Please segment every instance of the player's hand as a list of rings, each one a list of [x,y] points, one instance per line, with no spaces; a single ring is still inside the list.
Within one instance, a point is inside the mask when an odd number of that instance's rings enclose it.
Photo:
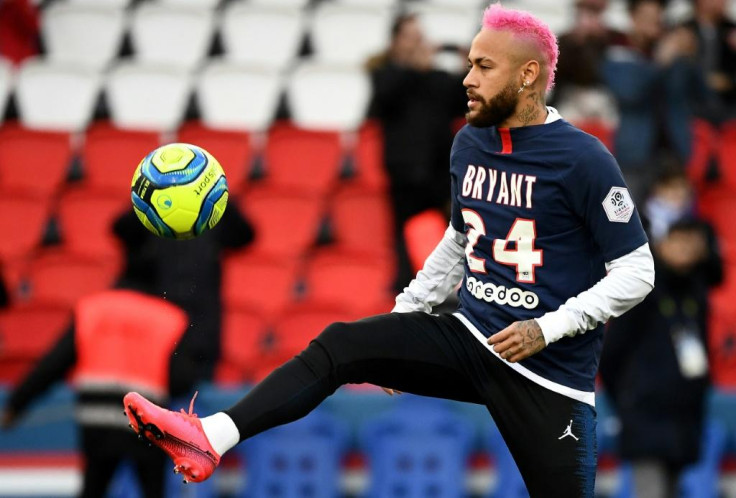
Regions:
[[[487,341],[501,357],[510,362],[518,362],[538,352],[544,348],[546,344],[541,328],[535,319],[530,320],[515,322],[499,332],[491,336]]]
[[[383,387],[380,388],[389,395],[392,396],[395,394],[399,394],[398,395],[402,394],[402,392],[397,390]]]

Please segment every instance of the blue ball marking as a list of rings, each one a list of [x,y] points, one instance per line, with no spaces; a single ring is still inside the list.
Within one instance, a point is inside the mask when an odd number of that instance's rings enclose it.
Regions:
[[[131,197],[134,206],[144,213],[149,222],[164,236],[170,238],[174,238],[175,234],[167,224],[162,220],[151,206],[142,199],[134,192],[132,192]]]
[[[209,162],[207,157],[200,148],[190,146],[189,149],[194,153],[194,157],[185,168],[179,170],[166,173],[162,172],[153,164],[152,159],[158,149],[148,154],[144,159],[141,168],[141,173],[159,188],[188,184],[194,181],[205,169]]]
[[[226,178],[222,176],[207,194],[202,203],[202,206],[199,214],[194,226],[194,233],[197,235],[201,234],[207,227],[207,224],[212,214],[215,205],[228,190]]]

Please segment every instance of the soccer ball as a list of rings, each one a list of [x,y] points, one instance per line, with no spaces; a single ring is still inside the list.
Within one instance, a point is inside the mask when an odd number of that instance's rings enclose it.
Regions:
[[[159,147],[147,155],[140,163],[134,173],[131,186],[131,195],[134,212],[148,230],[161,237],[181,239],[193,238],[217,224],[225,210],[228,198],[228,186],[222,167],[212,155],[198,146],[181,143],[173,143]]]

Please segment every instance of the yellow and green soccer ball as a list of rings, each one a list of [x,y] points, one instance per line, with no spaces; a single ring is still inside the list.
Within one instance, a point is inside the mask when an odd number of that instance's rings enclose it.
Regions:
[[[215,226],[224,213],[228,198],[228,187],[223,169],[216,159],[205,150],[195,145],[180,143],[173,143],[159,147],[147,155],[137,167],[133,176],[131,196],[134,210],[139,219],[148,230],[161,237],[180,239],[192,238]]]

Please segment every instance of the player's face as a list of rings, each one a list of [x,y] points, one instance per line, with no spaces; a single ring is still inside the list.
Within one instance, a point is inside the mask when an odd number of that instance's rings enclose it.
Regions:
[[[513,116],[519,101],[519,91],[522,81],[522,74],[513,56],[512,37],[510,33],[483,29],[473,40],[468,59],[468,73],[463,82],[469,98],[466,119],[471,126],[479,127],[500,126]]]

